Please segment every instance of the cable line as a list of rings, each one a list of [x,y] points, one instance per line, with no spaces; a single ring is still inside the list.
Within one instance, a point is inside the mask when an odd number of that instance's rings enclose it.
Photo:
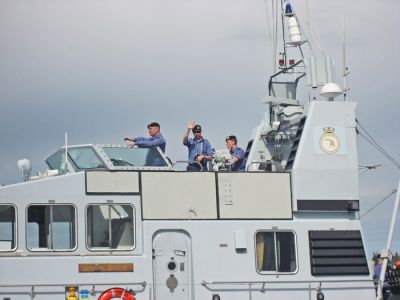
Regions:
[[[360,120],[356,119],[356,122],[359,126],[365,133],[363,133],[360,131],[357,132],[368,142],[380,152],[384,156],[390,161],[398,168],[400,169],[400,163],[394,158],[381,146],[379,144],[368,132],[362,125],[359,121]]]
[[[378,202],[377,204],[373,206],[361,215],[360,214],[360,219],[362,218],[377,207],[378,206],[381,204],[391,196],[397,192],[397,191],[395,188],[391,193]]]

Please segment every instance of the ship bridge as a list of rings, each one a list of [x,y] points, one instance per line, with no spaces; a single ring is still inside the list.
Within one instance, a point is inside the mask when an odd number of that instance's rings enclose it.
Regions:
[[[62,174],[90,170],[168,170],[172,168],[172,164],[160,148],[141,148],[135,147],[131,148],[127,146],[114,144],[88,144],[86,145],[80,145],[63,147],[48,157],[45,161],[51,170],[57,170],[58,174]]]

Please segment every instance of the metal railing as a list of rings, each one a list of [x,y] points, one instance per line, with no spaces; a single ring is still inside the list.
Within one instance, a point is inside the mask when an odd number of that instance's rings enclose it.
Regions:
[[[230,289],[226,286],[232,285],[231,290],[235,290],[238,291],[238,287],[243,286],[243,291],[248,291],[249,300],[252,300],[253,292],[259,292],[264,293],[269,290],[272,291],[286,291],[290,290],[303,291],[308,291],[309,299],[311,299],[311,292],[314,291],[318,293],[322,293],[322,284],[337,283],[351,283],[351,286],[324,286],[324,290],[335,289],[349,290],[350,289],[371,289],[375,293],[374,283],[372,279],[348,279],[344,280],[325,280],[285,281],[281,280],[275,281],[202,281],[201,283],[207,290],[215,292],[218,291],[226,291]],[[298,284],[305,284],[305,287],[299,287]],[[372,283],[369,285],[361,285],[361,283]],[[360,283],[360,285],[356,287],[355,283]],[[284,284],[283,288],[276,285],[281,285]],[[289,284],[298,285],[291,287]],[[224,287],[217,287],[222,286]]]
[[[73,283],[69,282],[69,283],[45,284],[31,284],[33,285],[25,284],[0,284],[0,288],[23,288],[25,287],[30,289],[28,292],[18,291],[18,293],[23,294],[29,294],[31,299],[34,300],[36,294],[44,293],[48,294],[51,291],[42,292],[34,290],[40,287],[61,287],[63,290],[65,287],[86,286],[93,286],[89,293],[93,296],[99,292],[103,292],[103,290],[97,290],[95,286],[120,286],[124,287],[133,286],[142,286],[137,289],[129,289],[136,293],[141,293],[146,289],[147,283],[146,281],[136,282],[121,282],[119,281],[114,283],[95,283],[97,284],[89,283]],[[56,293],[64,294],[65,293],[58,290],[54,292]],[[0,295],[7,293],[5,292],[0,292]],[[11,293],[16,294],[16,292],[14,291]]]
[[[203,171],[203,167],[201,163],[199,161],[195,161],[177,160],[179,161],[175,161],[172,166],[174,168],[176,164],[184,163],[189,164],[195,164],[199,165],[201,173]]]

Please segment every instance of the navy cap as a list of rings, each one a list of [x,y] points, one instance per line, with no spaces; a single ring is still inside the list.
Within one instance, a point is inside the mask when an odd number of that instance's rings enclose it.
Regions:
[[[202,131],[201,126],[199,125],[195,125],[192,130],[192,132],[197,131]]]
[[[237,140],[236,136],[232,135],[230,135],[226,137],[225,140],[226,141],[231,140],[235,141],[236,144]]]
[[[154,127],[160,127],[159,123],[157,122],[153,122],[149,124],[148,123],[147,128]]]

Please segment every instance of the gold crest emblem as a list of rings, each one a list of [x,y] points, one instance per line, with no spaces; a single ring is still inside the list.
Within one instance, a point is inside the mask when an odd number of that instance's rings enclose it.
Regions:
[[[322,150],[326,153],[333,154],[335,153],[339,150],[340,146],[340,142],[339,138],[335,133],[335,129],[332,127],[324,127],[323,130],[324,132],[320,138],[320,146]]]

